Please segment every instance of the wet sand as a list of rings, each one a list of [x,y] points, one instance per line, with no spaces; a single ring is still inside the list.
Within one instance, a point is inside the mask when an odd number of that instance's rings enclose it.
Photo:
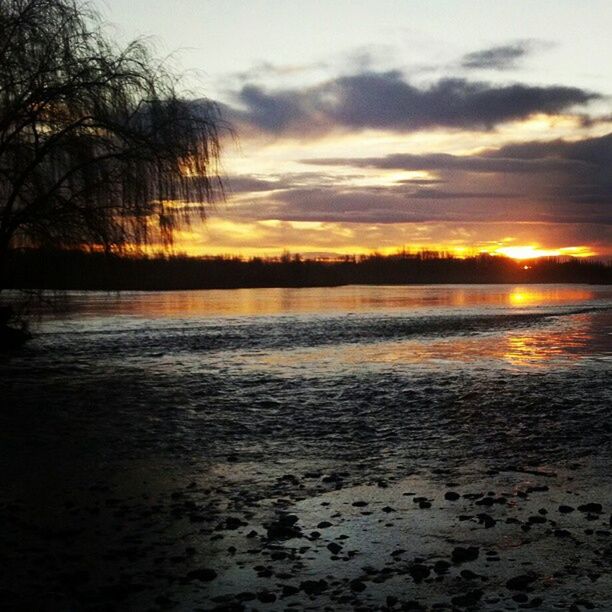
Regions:
[[[92,468],[87,476],[67,483],[68,468],[49,474],[36,500],[18,494],[19,487],[9,487],[11,500],[1,505],[0,520],[12,529],[3,531],[4,569],[3,600],[13,609],[74,610],[253,610],[317,609],[446,610],[608,610],[612,604],[612,541],[608,466],[581,461],[561,471],[517,465],[487,473],[476,463],[448,473],[412,473],[402,464],[372,479],[367,466],[347,465],[339,471],[303,467],[244,463],[232,456],[230,461],[203,471],[176,470],[176,465],[156,472],[148,462],[121,467],[118,473]],[[44,483],[32,475],[24,490],[31,494]]]

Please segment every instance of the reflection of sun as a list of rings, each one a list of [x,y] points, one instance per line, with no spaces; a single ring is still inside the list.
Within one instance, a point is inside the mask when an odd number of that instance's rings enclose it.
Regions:
[[[534,365],[535,362],[541,361],[547,357],[546,351],[542,351],[533,337],[527,336],[514,335],[507,338],[507,346],[504,354],[504,358],[513,365],[518,366]]]
[[[524,306],[540,302],[542,299],[542,292],[535,291],[528,288],[520,287],[515,287],[508,295],[509,303],[515,306]]]

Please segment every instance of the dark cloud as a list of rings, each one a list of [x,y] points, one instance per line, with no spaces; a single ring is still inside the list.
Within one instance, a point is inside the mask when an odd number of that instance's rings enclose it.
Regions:
[[[443,154],[415,155],[392,155],[376,158],[307,160],[311,163],[385,169],[433,172],[432,178],[399,181],[393,184],[361,187],[324,174],[318,187],[313,186],[311,173],[306,173],[310,178],[306,182],[293,177],[285,190],[274,192],[269,198],[248,204],[244,202],[231,209],[236,218],[379,224],[410,223],[536,223],[583,226],[585,235],[594,235],[610,237],[612,222],[612,133],[602,137],[584,139],[580,141],[553,140],[511,144],[484,151],[478,155],[458,156]]]
[[[363,178],[363,174],[356,174],[344,173],[340,176],[334,175],[329,175],[319,172],[300,172],[296,173],[271,174],[263,178],[257,175],[240,175],[226,176],[224,180],[228,193],[233,194],[253,193],[271,191],[276,191],[314,186],[321,187],[327,185],[337,187],[344,183],[349,183],[354,180]],[[433,184],[429,181],[422,182],[412,182],[416,185]]]
[[[286,188],[286,185],[280,184],[274,180],[263,179],[252,176],[230,176],[225,179],[226,184],[230,193],[258,192],[276,190]]]
[[[557,140],[545,142],[532,142],[508,145],[486,152],[485,155],[492,159],[502,157],[506,159],[519,159],[524,161],[535,162],[546,160],[554,160],[572,165],[571,170],[550,186],[553,197],[568,199],[576,203],[598,203],[612,207],[612,133],[605,136],[574,141]]]
[[[449,194],[425,199],[408,195],[392,188],[384,190],[370,188],[340,189],[330,188],[314,189],[294,189],[279,193],[265,201],[235,206],[231,212],[231,217],[246,219],[274,219],[284,221],[315,221],[320,222],[389,224],[402,223],[477,222],[491,223],[518,222],[568,224],[595,224],[604,225],[612,223],[612,215],[609,210],[592,204],[587,204],[578,208],[570,202],[558,202],[553,206],[545,202],[535,202],[529,197],[514,197],[508,204],[508,194],[492,192],[472,194],[467,197],[453,197]]]
[[[553,114],[570,111],[573,107],[583,105],[600,96],[579,88],[560,86],[536,86],[521,84],[499,85],[462,79],[442,79],[427,87],[418,87],[407,82],[399,71],[385,72],[368,72],[337,78],[309,88],[267,90],[255,84],[245,85],[235,96],[242,110],[225,108],[231,120],[255,130],[276,135],[308,137],[338,129],[358,131],[364,129],[384,129],[404,132],[444,127],[462,129],[490,129],[503,122],[524,119],[535,113]]]
[[[517,193],[467,191],[445,191],[437,189],[420,189],[414,192],[408,192],[407,195],[411,198],[417,199],[440,200],[475,199],[505,199],[518,197]]]
[[[511,45],[499,46],[477,51],[464,55],[461,61],[461,67],[471,69],[486,69],[507,70],[516,67],[517,61],[529,53],[533,46],[527,42],[520,42]]]
[[[533,184],[541,183],[550,198],[561,198],[578,203],[583,202],[612,204],[612,133],[604,136],[574,141],[557,140],[549,141],[534,141],[517,144],[511,144],[485,151],[479,155],[463,156],[436,153],[419,155],[411,154],[394,154],[378,158],[327,158],[303,160],[303,163],[323,165],[414,171],[426,171],[443,174],[450,171],[492,175],[523,174],[533,175]]]
[[[384,157],[360,158],[315,158],[302,160],[302,163],[319,165],[342,166],[395,170],[418,171],[431,171],[436,172],[450,170],[481,173],[536,173],[563,170],[573,165],[577,162],[561,159],[523,159],[510,157],[492,156],[462,156],[440,153],[430,154],[391,154]]]

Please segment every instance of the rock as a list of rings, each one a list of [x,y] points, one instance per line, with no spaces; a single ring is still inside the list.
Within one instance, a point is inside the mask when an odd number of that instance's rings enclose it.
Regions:
[[[257,594],[257,599],[263,603],[270,603],[275,602],[277,598],[275,594],[267,591],[264,591]]]
[[[519,593],[512,596],[512,600],[518,603],[524,603],[528,602],[529,599],[527,595],[523,593]]]
[[[456,596],[451,599],[451,603],[455,606],[462,607],[472,607],[478,604],[483,595],[484,594],[482,590],[476,589],[462,595]]]
[[[283,585],[282,590],[282,596],[284,597],[288,597],[295,594],[299,592],[300,589],[291,585]]]
[[[198,580],[204,582],[209,582],[213,580],[217,577],[217,573],[213,570],[208,568],[202,568],[190,571],[186,576],[187,580]]]
[[[494,527],[496,524],[496,520],[494,519],[489,515],[485,513],[481,513],[477,515],[480,524],[484,525],[486,529]]]
[[[327,528],[332,526],[332,523],[331,523],[327,521],[321,521],[321,522],[317,524],[317,528],[320,529],[322,529]]]
[[[477,559],[479,555],[479,548],[475,546],[471,546],[467,547],[454,547],[452,554],[452,561],[455,563],[460,563],[464,562],[473,561]]]
[[[520,575],[510,579],[506,583],[506,587],[510,590],[515,590],[524,591],[528,590],[530,586],[537,578],[537,576],[525,574],[526,575]]]
[[[289,556],[286,552],[282,551],[276,551],[271,553],[270,557],[272,560],[276,560],[276,561],[285,559]]]
[[[295,514],[279,514],[276,519],[276,521],[268,526],[268,538],[271,540],[289,540],[292,538],[302,538],[302,531],[299,527],[295,526],[299,519]]]
[[[431,571],[430,568],[422,564],[414,563],[408,569],[409,573],[416,583],[419,583],[430,575]]]
[[[328,583],[323,579],[318,580],[308,580],[301,582],[300,587],[307,595],[317,595],[325,591],[328,587]]]
[[[478,574],[467,569],[463,569],[460,573],[461,577],[465,579],[466,580],[473,580],[477,578],[478,578]]]
[[[435,573],[440,575],[441,574],[447,573],[451,565],[449,562],[443,560],[440,560],[436,561],[433,568]]]
[[[327,547],[332,553],[332,554],[336,555],[342,550],[342,546],[334,542],[330,543]]]
[[[563,514],[574,512],[575,508],[572,507],[567,505],[560,505],[558,509],[559,512]]]
[[[362,501],[356,501],[352,503],[352,506],[357,507],[364,507],[368,505],[368,502]]]
[[[393,508],[389,506],[386,506],[382,508],[382,512],[388,513],[392,513],[397,511]]]
[[[224,528],[228,530],[235,530],[242,526],[248,524],[235,517],[227,517],[224,524]]]
[[[359,580],[354,580],[350,582],[350,587],[352,591],[357,592],[361,592],[365,590],[367,585],[363,582]]]
[[[300,528],[292,525],[284,524],[280,522],[276,522],[271,524],[267,529],[267,535],[268,539],[273,539],[284,540],[302,537],[302,533]]]
[[[429,501],[420,501],[419,504],[419,508],[424,509],[432,508],[431,507],[432,504]]]
[[[582,505],[578,506],[578,510],[585,513],[600,514],[603,510],[602,505],[598,503],[589,503]]]
[[[461,496],[457,493],[452,491],[449,491],[445,493],[444,498],[449,501],[455,501],[459,499],[460,497]]]

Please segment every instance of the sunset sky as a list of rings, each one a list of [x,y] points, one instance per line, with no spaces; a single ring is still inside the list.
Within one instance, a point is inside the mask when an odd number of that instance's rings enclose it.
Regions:
[[[229,192],[227,202],[218,204],[206,223],[179,234],[176,248],[194,254],[276,255],[285,250],[313,255],[395,251],[403,247],[446,249],[457,253],[500,252],[515,256],[558,254],[612,256],[612,41],[612,4],[609,0],[453,1],[367,1],[159,0],[95,0],[119,42],[140,35],[152,35],[159,55],[179,50],[174,62],[189,73],[190,86],[218,102],[238,139],[226,138],[223,162]]]

